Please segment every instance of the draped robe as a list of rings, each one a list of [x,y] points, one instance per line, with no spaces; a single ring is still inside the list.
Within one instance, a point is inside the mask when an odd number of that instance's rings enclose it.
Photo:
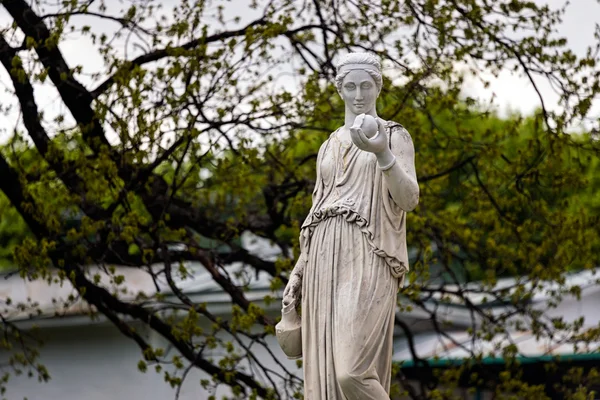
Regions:
[[[312,207],[302,226],[300,241],[305,264],[302,286],[302,340],[305,389],[304,394],[306,400],[389,399],[394,322],[397,291],[408,269],[406,242],[406,214],[392,199],[374,154],[360,150],[348,140],[343,140],[337,129],[321,147],[317,159],[317,177]],[[388,121],[386,128],[390,137],[391,150],[397,156],[402,156],[394,144],[393,135],[404,128],[398,124]]]

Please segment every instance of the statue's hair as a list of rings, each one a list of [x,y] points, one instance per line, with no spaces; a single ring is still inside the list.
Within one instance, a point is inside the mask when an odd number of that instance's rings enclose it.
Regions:
[[[353,65],[357,65],[364,66],[363,70],[369,74],[374,80],[378,90],[381,90],[383,82],[381,71],[381,65],[378,59],[373,55],[369,53],[349,53],[341,59],[337,66],[337,74],[335,78],[335,83],[338,91],[341,91],[343,81],[349,72],[358,68],[347,69],[340,71],[344,66]]]

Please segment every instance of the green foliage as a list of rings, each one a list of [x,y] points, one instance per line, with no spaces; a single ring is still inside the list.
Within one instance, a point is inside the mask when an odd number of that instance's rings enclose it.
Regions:
[[[0,197],[0,214],[2,217],[0,220],[0,270],[9,270],[15,268],[15,262],[13,256],[13,252],[16,246],[23,242],[24,238],[28,236],[28,228],[16,210],[10,204],[3,194]]]

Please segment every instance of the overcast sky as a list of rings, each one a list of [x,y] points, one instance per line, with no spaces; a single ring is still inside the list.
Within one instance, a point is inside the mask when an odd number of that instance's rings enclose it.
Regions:
[[[465,94],[476,97],[484,101],[494,96],[496,104],[501,113],[511,110],[519,111],[526,114],[539,107],[540,101],[532,86],[525,78],[506,72],[495,78],[491,77],[491,85],[487,89],[476,79],[468,79],[465,85]],[[572,50],[579,55],[583,54],[586,48],[594,42],[594,25],[600,22],[600,4],[595,0],[578,0],[569,6],[562,25],[560,33],[566,37]],[[102,60],[89,40],[85,38],[66,42],[60,47],[64,55],[71,66],[79,64],[83,65],[86,72],[96,72],[102,69]],[[66,111],[61,104],[55,91],[50,86],[43,88],[36,88],[36,100],[40,108],[49,114]],[[9,117],[0,116],[0,143],[4,143],[19,118],[18,112],[13,112]],[[0,104],[6,106],[7,102],[14,103],[14,98],[5,92],[6,88],[12,89],[9,78],[2,67],[0,73]],[[550,107],[556,107],[557,97],[543,80],[539,80],[542,93]],[[0,27],[6,26],[11,20],[0,6]],[[546,0],[551,6],[557,7],[565,2],[562,0]],[[104,22],[108,32],[117,25]],[[109,0],[109,4],[116,0]]]
[[[468,93],[483,99],[489,99],[491,95],[495,94],[497,103],[501,111],[514,110],[524,113],[529,113],[540,106],[540,99],[527,79],[506,72],[497,78],[492,79],[492,83],[487,90],[476,80],[468,81],[465,89]],[[600,5],[597,0],[575,0],[568,7],[559,33],[568,39],[568,46],[579,56],[585,55],[587,47],[595,43],[594,35],[595,25],[600,23]],[[547,83],[542,79],[538,79],[539,86],[547,104],[553,107],[557,107],[557,97]],[[564,0],[547,0],[546,3],[555,8],[564,4]],[[599,110],[598,100],[594,109]],[[600,115],[597,111],[595,115]],[[536,2],[545,3],[540,1]]]

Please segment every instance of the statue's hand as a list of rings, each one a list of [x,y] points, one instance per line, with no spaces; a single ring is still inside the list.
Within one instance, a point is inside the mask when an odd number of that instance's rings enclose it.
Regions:
[[[290,278],[287,284],[283,294],[283,305],[284,307],[295,302],[295,301],[299,300],[299,295],[301,292],[302,283],[302,279],[299,274],[293,273]]]
[[[372,138],[368,138],[364,133],[360,127],[362,120],[358,121],[358,117],[351,128],[350,126],[350,135],[353,142],[359,149],[376,154],[384,152],[389,149],[388,140],[388,134],[381,118],[377,118],[378,131]]]

